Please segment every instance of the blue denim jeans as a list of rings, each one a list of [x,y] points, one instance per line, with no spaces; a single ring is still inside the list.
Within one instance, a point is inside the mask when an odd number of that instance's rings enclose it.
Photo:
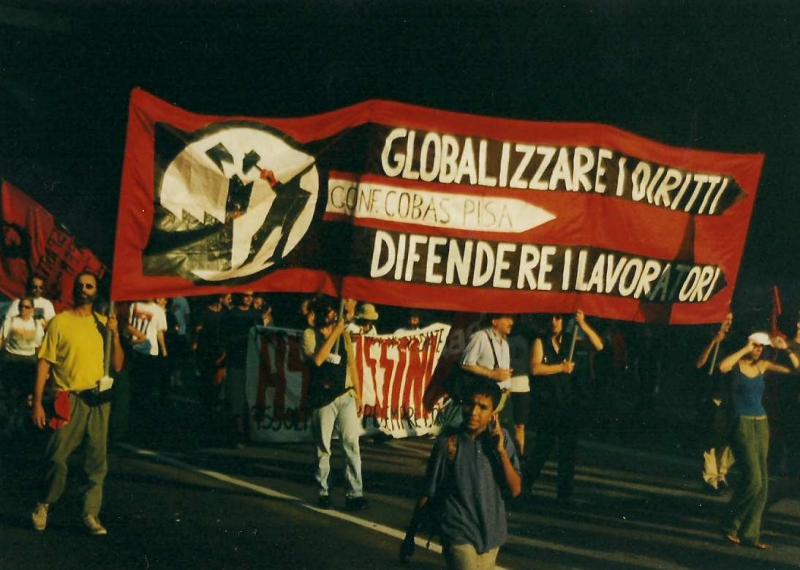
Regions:
[[[345,476],[347,485],[346,496],[350,498],[362,497],[363,491],[359,437],[363,430],[357,414],[357,405],[351,390],[337,397],[333,402],[314,410],[312,418],[312,427],[318,462],[316,476],[320,496],[329,495],[328,479],[330,472],[331,443],[334,427],[338,427],[338,435],[341,440],[346,459],[346,465]]]

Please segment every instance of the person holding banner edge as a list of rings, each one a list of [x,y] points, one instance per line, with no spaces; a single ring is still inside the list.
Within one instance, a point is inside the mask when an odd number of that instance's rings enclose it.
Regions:
[[[303,335],[303,353],[309,363],[311,377],[308,392],[308,402],[312,410],[312,430],[317,456],[316,480],[318,485],[318,503],[321,508],[331,508],[328,478],[330,473],[331,443],[334,428],[338,425],[340,437],[346,458],[345,478],[347,483],[345,509],[351,511],[363,510],[369,506],[364,497],[359,439],[362,429],[358,416],[360,405],[358,390],[357,372],[350,364],[355,362],[353,345],[346,327],[354,312],[355,302],[351,300],[342,301],[342,315],[338,316],[331,305],[319,299],[309,306],[308,321],[311,326]],[[340,340],[344,341],[342,349]]]
[[[558,480],[557,497],[560,502],[567,503],[573,495],[579,413],[576,389],[572,375],[575,370],[575,364],[572,359],[579,329],[584,333],[595,351],[603,350],[602,340],[596,332],[586,321],[583,311],[579,309],[575,315],[575,326],[571,335],[571,342],[567,346],[564,328],[564,314],[552,314],[550,318],[550,333],[543,339],[538,337],[534,342],[531,363],[535,409],[536,437],[531,459],[527,464],[526,483],[530,497],[534,495],[533,486],[558,439]]]
[[[697,359],[696,367],[699,371],[708,365],[708,375],[712,380],[711,391],[705,411],[709,424],[706,428],[707,446],[703,454],[704,462],[702,475],[705,486],[712,494],[719,494],[728,488],[727,475],[735,460],[730,447],[729,438],[730,427],[728,401],[729,383],[727,378],[717,373],[717,359],[721,345],[729,336],[733,322],[733,313],[728,313],[717,332]]]

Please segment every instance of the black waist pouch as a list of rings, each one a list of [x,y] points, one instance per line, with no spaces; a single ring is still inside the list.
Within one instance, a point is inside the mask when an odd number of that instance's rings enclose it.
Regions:
[[[95,389],[91,389],[80,392],[76,392],[77,396],[86,404],[91,407],[95,407],[107,403],[111,402],[112,399],[113,389],[109,389],[102,391]]]

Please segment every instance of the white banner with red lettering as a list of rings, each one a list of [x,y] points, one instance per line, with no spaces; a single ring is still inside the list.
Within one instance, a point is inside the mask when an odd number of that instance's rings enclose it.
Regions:
[[[366,433],[382,432],[397,438],[430,433],[442,404],[441,398],[430,399],[432,378],[447,341],[450,325],[434,324],[423,329],[391,335],[366,336],[354,335],[361,401],[361,414]],[[294,442],[311,440],[311,416],[306,404],[309,380],[309,372],[302,356],[302,331],[289,329],[259,327],[250,334],[246,391],[251,417],[251,440],[263,442]]]

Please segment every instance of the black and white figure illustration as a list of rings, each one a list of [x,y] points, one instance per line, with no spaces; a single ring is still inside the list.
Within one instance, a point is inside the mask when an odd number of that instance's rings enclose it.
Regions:
[[[237,124],[210,132],[188,143],[167,166],[158,184],[154,224],[144,258],[145,273],[152,275],[176,275],[196,281],[224,283],[258,277],[282,260],[302,239],[311,224],[319,189],[319,177],[314,157],[298,149],[281,136],[261,127]]]

